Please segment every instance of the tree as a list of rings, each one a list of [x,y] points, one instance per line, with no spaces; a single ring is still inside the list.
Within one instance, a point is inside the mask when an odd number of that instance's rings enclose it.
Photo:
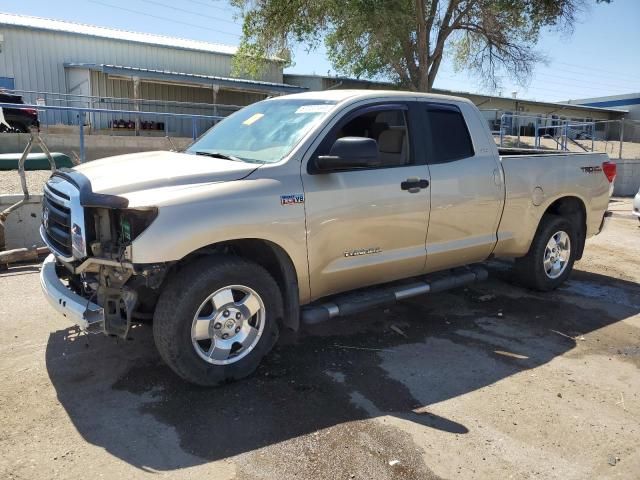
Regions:
[[[497,87],[500,72],[504,72],[521,81],[529,77],[535,64],[545,58],[534,49],[542,28],[551,27],[571,30],[577,14],[588,0],[231,0],[232,5],[238,9],[243,19],[243,35],[234,66],[235,74],[257,76],[265,64],[265,58],[281,58],[288,66],[292,60],[289,52],[294,44],[302,44],[313,50],[324,40],[332,66],[342,74],[358,77],[391,79],[402,87],[417,91],[431,91],[444,56],[450,54],[456,68],[475,72],[486,83]]]

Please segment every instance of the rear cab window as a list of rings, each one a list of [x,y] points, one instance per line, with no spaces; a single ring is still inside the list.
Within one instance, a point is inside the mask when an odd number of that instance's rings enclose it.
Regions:
[[[474,156],[474,150],[471,138],[466,122],[462,113],[457,106],[450,104],[428,103],[426,106],[426,115],[430,156],[429,163],[446,163]]]

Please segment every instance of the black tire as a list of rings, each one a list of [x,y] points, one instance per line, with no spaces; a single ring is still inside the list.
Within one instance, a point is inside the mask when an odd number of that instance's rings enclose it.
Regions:
[[[202,386],[215,386],[246,377],[255,371],[262,359],[274,346],[278,337],[278,320],[282,311],[282,295],[275,281],[263,267],[239,257],[216,255],[197,260],[178,271],[166,281],[154,313],[153,332],[156,346],[161,356],[171,369],[186,381]],[[194,347],[191,336],[191,328],[193,319],[204,300],[214,292],[230,285],[244,285],[255,291],[262,300],[265,308],[265,323],[263,332],[255,346],[246,356],[229,365],[213,365],[202,359]]]
[[[550,291],[561,285],[569,276],[572,270],[579,242],[575,227],[571,222],[564,218],[556,215],[547,214],[542,218],[527,255],[516,259],[514,273],[519,283],[534,290],[543,291]],[[555,278],[551,278],[545,270],[543,262],[547,244],[556,232],[564,232],[568,235],[570,242],[569,258],[561,274]]]

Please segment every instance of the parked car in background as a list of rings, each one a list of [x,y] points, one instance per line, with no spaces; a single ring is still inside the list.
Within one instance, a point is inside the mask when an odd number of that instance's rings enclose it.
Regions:
[[[632,212],[638,219],[640,222],[640,187],[634,199]]]
[[[28,133],[30,126],[39,126],[38,115],[38,110],[31,108],[0,108],[2,112],[2,116],[0,116],[0,120],[4,117],[4,123],[0,121],[0,132],[9,132]],[[0,91],[0,103],[25,104],[21,96]]]

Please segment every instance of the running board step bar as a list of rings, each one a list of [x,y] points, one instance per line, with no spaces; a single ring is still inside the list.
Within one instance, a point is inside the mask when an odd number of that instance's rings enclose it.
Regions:
[[[477,266],[459,268],[422,277],[417,281],[398,283],[380,287],[376,286],[365,289],[338,295],[317,304],[313,304],[303,307],[301,317],[303,323],[309,325],[317,324],[339,316],[343,316],[358,313],[377,307],[389,306],[401,300],[423,294],[440,292],[478,281],[486,280],[488,276],[487,269]]]

